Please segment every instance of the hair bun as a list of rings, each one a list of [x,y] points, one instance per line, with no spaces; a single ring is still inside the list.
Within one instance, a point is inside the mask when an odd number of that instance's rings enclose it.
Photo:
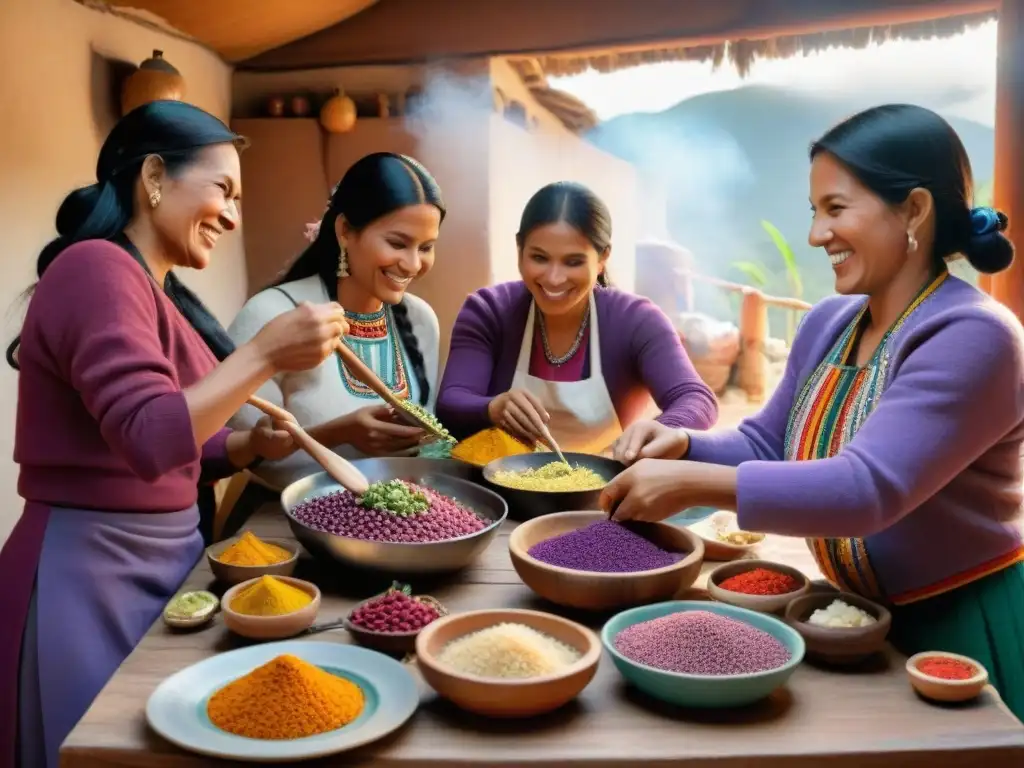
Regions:
[[[55,223],[58,234],[65,237],[72,237],[94,211],[103,191],[99,183],[75,189],[65,197],[58,210]]]
[[[990,274],[1000,272],[1012,263],[1014,255],[1014,245],[1003,233],[1008,225],[1008,217],[1002,212],[987,206],[979,206],[970,210],[970,222],[971,232],[965,254],[972,266],[980,272]]]

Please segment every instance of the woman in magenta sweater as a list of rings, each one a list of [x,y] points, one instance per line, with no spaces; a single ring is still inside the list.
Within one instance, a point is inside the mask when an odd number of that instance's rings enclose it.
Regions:
[[[96,183],[70,193],[56,215],[57,238],[39,255],[36,284],[20,336],[7,355],[20,368],[15,458],[20,465],[19,492],[27,500],[23,513],[0,555],[0,612],[5,622],[0,649],[0,766],[57,767],[60,745],[96,695],[153,622],[199,558],[203,547],[198,528],[197,483],[229,475],[260,457],[279,458],[294,449],[284,432],[262,427],[234,433],[223,426],[254,391],[277,372],[314,368],[329,354],[347,327],[338,304],[304,305],[276,319],[219,364],[210,349],[225,332],[194,295],[173,276],[173,267],[206,268],[220,235],[237,227],[241,191],[237,136],[215,117],[182,102],[154,102],[132,111],[116,124],[99,152]]]
[[[661,413],[657,421],[668,426],[707,429],[717,420],[717,402],[711,390],[700,380],[667,316],[647,300],[609,287],[606,269],[610,253],[611,221],[606,205],[589,190],[577,184],[562,182],[543,187],[527,202],[516,237],[521,281],[481,289],[468,297],[454,324],[449,354],[436,405],[437,417],[460,439],[494,424],[530,443],[541,443],[545,424],[563,450],[597,453],[607,450],[625,428],[642,416],[653,398]]]
[[[1024,719],[1024,543],[1021,530],[1022,480],[1021,448],[1024,441],[1024,331],[1009,311],[946,270],[946,259],[963,254],[979,272],[996,273],[1011,264],[1014,248],[1003,234],[1008,218],[990,208],[971,208],[971,170],[964,147],[950,125],[929,109],[891,104],[863,112],[834,127],[812,146],[810,183],[813,217],[809,243],[825,249],[835,272],[836,296],[819,303],[803,319],[781,383],[764,409],[734,430],[703,435],[642,423],[621,438],[614,453],[632,466],[608,486],[602,502],[621,519],[661,519],[686,506],[708,505],[737,509],[740,528],[806,538],[821,571],[835,586],[893,606],[892,640],[901,651],[943,650],[968,655],[983,664],[1011,711]]]

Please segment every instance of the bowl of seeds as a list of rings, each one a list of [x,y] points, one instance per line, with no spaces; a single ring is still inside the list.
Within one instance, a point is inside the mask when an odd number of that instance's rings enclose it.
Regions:
[[[564,452],[566,462],[562,462],[551,452],[541,451],[501,457],[488,463],[483,467],[483,478],[486,485],[501,496],[508,504],[510,518],[524,520],[564,511],[597,509],[601,491],[611,480],[625,469],[624,465],[609,458],[587,454]]]
[[[436,598],[425,595],[413,596],[410,586],[396,582],[387,591],[358,604],[343,621],[344,627],[354,639],[364,646],[387,653],[402,654],[410,653],[415,649],[416,637],[428,625],[449,613]]]

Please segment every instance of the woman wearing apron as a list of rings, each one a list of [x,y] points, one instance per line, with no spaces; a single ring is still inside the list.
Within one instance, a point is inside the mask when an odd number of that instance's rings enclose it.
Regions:
[[[375,153],[362,158],[349,169],[334,190],[321,222],[308,226],[311,243],[276,284],[251,297],[227,330],[236,344],[248,341],[272,320],[302,302],[340,301],[345,308],[349,329],[345,341],[399,398],[408,399],[433,411],[439,356],[439,330],[437,316],[425,301],[406,292],[411,283],[432,269],[439,230],[445,211],[440,188],[426,169],[412,158],[390,153]],[[308,432],[349,460],[375,456],[413,455],[424,435],[420,429],[395,422],[388,406],[350,372],[336,354],[312,370],[278,375],[261,388],[259,395],[288,409]],[[262,483],[277,491],[321,468],[305,454],[295,453],[283,460],[263,462],[252,470]],[[242,430],[257,422],[260,414],[247,405],[229,424]],[[227,524],[232,530],[252,508],[253,491]]]
[[[0,554],[0,611],[5,623],[0,642],[0,766],[56,767],[61,743],[190,572],[203,551],[196,506],[197,482],[229,475],[261,456],[285,455],[272,433],[227,431],[225,421],[268,378],[279,370],[300,370],[320,363],[346,328],[340,305],[309,306],[292,312],[219,364],[193,325],[211,329],[216,321],[173,275],[173,267],[206,268],[219,235],[238,226],[240,138],[213,116],[184,103],[156,101],[134,110],[117,123],[102,146],[97,165],[97,183],[71,192],[55,217],[59,236],[38,256],[38,275],[20,338],[8,354],[20,367],[15,459],[20,464],[19,489],[26,507]]]
[[[606,268],[610,253],[611,219],[605,204],[584,186],[561,181],[542,188],[527,203],[517,235],[521,281],[484,288],[467,297],[453,328],[450,352],[438,397],[437,416],[460,439],[495,424],[531,444],[541,442],[545,424],[564,451],[600,453],[608,449],[625,428],[643,416],[653,400],[661,412],[657,422],[674,427],[709,428],[717,419],[717,402],[712,391],[700,380],[668,318],[648,300],[609,287]]]
[[[979,272],[996,273],[1011,264],[1014,249],[1004,234],[1007,217],[989,208],[971,208],[971,172],[965,149],[951,127],[934,112],[909,105],[890,105],[862,112],[835,127],[812,146],[811,197],[815,212],[809,242],[827,251],[835,272],[836,296],[821,302],[807,314],[795,340],[783,379],[766,408],[733,431],[701,435],[640,423],[620,439],[614,453],[627,463],[640,460],[609,485],[602,502],[620,519],[658,519],[685,505],[710,505],[737,509],[740,528],[806,538],[820,569],[834,586],[892,606],[892,641],[906,654],[932,649],[964,654],[981,662],[1012,712],[1024,719],[1024,546],[1021,529],[1022,480],[1021,449],[1024,438],[1024,332],[1013,314],[946,270],[946,260],[963,254]]]

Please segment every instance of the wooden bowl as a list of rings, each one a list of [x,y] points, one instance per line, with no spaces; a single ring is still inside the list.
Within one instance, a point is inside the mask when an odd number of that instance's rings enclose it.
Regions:
[[[858,663],[869,656],[882,650],[891,627],[891,614],[886,608],[856,594],[839,592],[807,594],[791,601],[785,611],[785,620],[804,638],[807,656],[836,665]],[[873,616],[877,621],[869,626],[848,628],[838,627],[824,627],[809,623],[809,619],[815,610],[827,608],[835,599],[860,609]]]
[[[231,607],[231,603],[237,594],[258,580],[254,579],[235,585],[225,593],[221,601],[221,607],[227,628],[239,635],[250,639],[263,640],[281,639],[296,636],[312,625],[316,618],[321,600],[320,588],[310,582],[295,578],[277,576],[278,580],[305,591],[313,597],[312,601],[304,607],[294,612],[278,616],[252,616],[235,612]]]
[[[793,600],[806,594],[810,588],[810,582],[802,572],[788,565],[762,560],[739,560],[720,565],[709,574],[707,582],[708,593],[716,601],[764,613],[781,614]],[[781,595],[773,596],[748,595],[721,588],[718,584],[735,575],[756,569],[763,568],[790,575],[797,579],[801,585],[798,589]]]
[[[365,646],[385,653],[400,654],[412,653],[415,649],[416,638],[426,627],[407,632],[383,632],[365,629],[351,622],[351,617],[354,612],[364,605],[381,597],[377,595],[358,604],[343,620],[343,626],[356,641]],[[439,618],[433,623],[447,615],[447,611],[441,603],[435,599],[428,596],[415,596],[414,599],[426,602],[439,613]]]
[[[989,678],[986,668],[972,658],[956,654],[943,652],[923,652],[911,656],[906,663],[906,669],[912,687],[924,698],[940,702],[963,702],[977,697],[988,683]],[[918,665],[925,660],[938,657],[954,659],[972,665],[978,672],[970,678],[962,680],[948,680],[927,675],[920,670]]]
[[[721,561],[726,562],[735,560],[745,556],[757,547],[765,538],[765,534],[754,534],[760,538],[748,544],[737,544],[724,541],[717,538],[718,531],[734,532],[739,530],[736,524],[736,514],[722,509],[707,517],[688,525],[688,529],[702,538],[705,548],[705,561]]]
[[[237,536],[209,546],[206,551],[206,557],[212,572],[217,581],[229,586],[238,584],[265,575],[281,577],[291,576],[296,567],[301,546],[295,541],[290,539],[260,539],[266,542],[290,551],[292,554],[290,558],[282,562],[266,566],[254,566],[232,565],[220,562],[217,558],[241,537]]]
[[[549,514],[520,524],[509,537],[509,551],[514,568],[525,584],[540,597],[558,605],[593,611],[613,610],[670,599],[693,584],[700,572],[705,547],[699,537],[688,530],[661,522],[632,524],[630,528],[667,551],[688,553],[685,558],[669,566],[657,569],[626,573],[610,573],[573,570],[547,564],[531,557],[527,552],[537,543],[581,528],[607,518],[603,512],[576,511]]]
[[[416,640],[417,664],[424,679],[439,695],[465,710],[490,717],[501,718],[529,717],[555,710],[575,698],[590,682],[596,673],[602,650],[600,640],[594,632],[576,623],[554,615],[530,610],[499,609],[474,611],[450,615],[434,621],[421,631]],[[529,626],[582,652],[581,658],[563,670],[551,675],[525,679],[493,679],[462,673],[438,662],[436,658],[448,643],[460,637],[500,623],[517,623]]]

